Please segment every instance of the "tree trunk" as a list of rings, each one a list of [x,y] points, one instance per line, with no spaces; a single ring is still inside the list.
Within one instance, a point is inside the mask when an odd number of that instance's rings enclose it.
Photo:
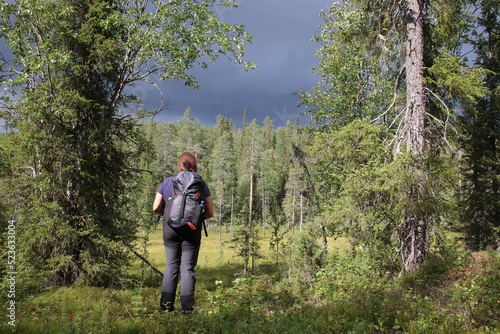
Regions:
[[[424,151],[424,139],[425,103],[423,82],[424,78],[423,51],[424,44],[423,25],[423,9],[422,0],[407,0],[406,20],[407,26],[406,61],[406,82],[407,86],[406,99],[406,109],[401,126],[401,144],[406,143],[406,150],[416,156],[417,162],[410,167],[416,173],[422,175],[420,156]],[[400,237],[401,243],[401,252],[405,271],[415,271],[424,260],[427,241],[427,229],[426,222],[419,217],[411,215],[406,218]],[[420,201],[419,185],[414,184],[409,191],[410,201]],[[397,154],[400,148],[398,146]]]
[[[219,219],[217,223],[218,224],[219,234],[219,242],[222,243],[222,227],[223,207],[223,202],[225,202],[225,199],[223,195],[224,193],[224,186],[222,178],[219,181],[219,193],[222,195],[220,199],[219,200]]]
[[[425,112],[424,91],[423,82],[424,78],[423,49],[424,46],[422,0],[407,0],[407,13],[406,11],[407,27],[406,60],[406,81],[407,86],[406,97],[406,110],[403,121],[404,140],[407,146],[407,150],[416,154],[422,153],[424,149],[424,126]]]
[[[249,213],[249,218],[248,233],[249,239],[249,250],[251,258],[251,270],[253,273],[255,266],[255,258],[252,243],[253,238],[254,240],[253,229],[254,225],[253,224],[253,198],[254,176],[254,135],[252,135],[252,144],[251,151],[250,166],[250,190]]]
[[[295,217],[295,196],[296,192],[295,183],[293,184],[292,197],[292,212],[291,223],[291,227],[292,235],[294,235]]]
[[[427,228],[425,221],[417,218],[413,216],[406,219],[402,232],[401,246],[401,250],[403,258],[404,271],[412,272],[418,269],[419,265],[422,264],[426,254]]]
[[[266,197],[264,181],[263,174],[263,169],[262,164],[261,162],[260,168],[261,188],[261,205],[262,225],[262,231],[263,235],[265,235],[266,225],[265,227],[266,221],[265,213],[266,203]]]

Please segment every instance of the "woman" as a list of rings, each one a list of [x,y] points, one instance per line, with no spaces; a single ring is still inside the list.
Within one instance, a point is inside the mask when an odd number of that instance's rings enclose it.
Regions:
[[[162,285],[162,291],[160,299],[160,306],[162,310],[173,311],[178,281],[180,271],[181,282],[180,299],[183,313],[192,311],[194,304],[194,292],[196,279],[195,278],[194,269],[197,263],[201,240],[201,228],[194,230],[173,230],[164,220],[163,225],[163,239],[165,248],[166,260],[166,267],[164,274]],[[173,196],[172,176],[164,179],[157,191],[152,210],[162,215],[165,200]],[[191,152],[185,152],[178,158],[178,172],[185,171],[197,172],[197,165],[196,158]],[[205,182],[204,187],[205,204],[204,219],[207,219],[213,216],[213,207],[210,190]]]

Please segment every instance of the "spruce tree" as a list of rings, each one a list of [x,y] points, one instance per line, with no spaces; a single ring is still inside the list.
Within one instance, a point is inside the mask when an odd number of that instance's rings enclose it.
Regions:
[[[216,129],[216,140],[215,145],[209,156],[209,163],[208,167],[210,171],[210,188],[212,193],[213,201],[216,204],[214,208],[215,219],[219,228],[219,236],[221,239],[222,226],[229,224],[231,209],[231,191],[236,185],[236,158],[234,146],[234,140],[232,131],[232,127],[229,120],[220,114],[217,118]]]
[[[394,160],[405,165],[404,172],[397,175],[401,179],[406,178],[400,191],[406,198],[406,205],[398,207],[399,213],[404,216],[394,232],[398,235],[398,245],[404,270],[413,272],[422,264],[430,245],[429,235],[433,225],[443,218],[437,201],[450,189],[439,187],[450,180],[441,180],[437,183],[430,182],[435,174],[432,164],[438,159],[447,159],[450,155],[450,120],[454,115],[453,105],[457,105],[460,97],[481,95],[481,89],[476,88],[480,82],[481,71],[470,69],[461,58],[459,45],[463,38],[462,28],[467,16],[455,1],[430,2],[425,0],[393,1],[352,0],[332,7],[329,14],[325,14],[325,22],[318,39],[323,45],[318,52],[321,64],[316,68],[324,80],[310,93],[302,93],[302,101],[308,107],[318,127],[327,127],[334,130],[357,119],[364,119],[387,128],[386,142],[392,150]],[[441,167],[446,164],[436,163]]]
[[[477,27],[472,37],[471,43],[477,53],[476,64],[481,67],[490,71],[487,75],[484,86],[487,90],[487,95],[475,103],[468,103],[461,118],[463,133],[461,146],[464,151],[462,169],[464,179],[462,184],[461,199],[461,219],[466,242],[469,248],[473,250],[483,250],[489,247],[496,249],[500,247],[500,132],[500,93],[499,89],[500,79],[500,6],[497,1],[483,0],[478,3],[478,16]]]

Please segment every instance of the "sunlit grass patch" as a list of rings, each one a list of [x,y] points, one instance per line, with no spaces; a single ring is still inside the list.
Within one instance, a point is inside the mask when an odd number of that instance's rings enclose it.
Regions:
[[[226,284],[239,277],[243,270],[243,259],[237,255],[237,245],[232,241],[233,237],[225,227],[220,231],[214,229],[208,230],[208,237],[202,235],[201,246],[197,269],[198,290],[202,289],[215,290],[215,281],[222,281]],[[261,257],[255,261],[253,274],[261,275],[262,274],[269,275],[277,279],[285,277],[288,271],[287,262],[289,258],[289,251],[277,257],[270,246],[271,234],[268,230],[264,234],[260,229],[258,237],[261,246],[259,250]],[[150,263],[162,273],[165,267],[165,254],[162,237],[162,228],[161,223],[150,233],[145,255]],[[161,288],[161,276],[152,270],[138,258],[134,262],[130,271],[147,286]],[[328,238],[328,253],[343,254],[350,248],[346,238]],[[288,233],[283,241],[283,246],[290,242],[292,234]],[[141,268],[145,277],[140,278]],[[322,244],[323,240],[318,240],[318,244]],[[295,234],[301,233],[295,230]],[[142,254],[144,250],[138,252]]]
[[[209,231],[209,237],[202,236],[200,254],[198,264],[199,268],[210,268],[222,266],[231,266],[239,264],[243,267],[242,259],[236,255],[235,244],[231,242],[232,236],[229,232],[224,230],[220,233],[217,231]],[[165,264],[165,256],[162,238],[162,228],[159,224],[158,227],[150,234],[147,249],[148,256],[151,263],[160,268],[164,268]],[[261,245],[260,250],[262,258],[259,262],[266,263],[274,261],[274,255],[270,247],[271,232],[267,232],[264,236],[261,231],[259,239]],[[348,250],[349,246],[346,238],[338,237],[340,238],[328,238],[328,248],[329,252],[343,253]],[[291,234],[288,235],[284,242],[285,243],[289,241]]]

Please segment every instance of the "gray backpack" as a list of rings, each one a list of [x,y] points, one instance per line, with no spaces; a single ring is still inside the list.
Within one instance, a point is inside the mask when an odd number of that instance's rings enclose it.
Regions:
[[[199,174],[194,172],[182,171],[173,177],[173,196],[166,201],[163,217],[164,221],[172,228],[178,230],[191,230],[195,231],[201,228],[204,223],[203,215],[205,202],[204,189],[204,182]]]

